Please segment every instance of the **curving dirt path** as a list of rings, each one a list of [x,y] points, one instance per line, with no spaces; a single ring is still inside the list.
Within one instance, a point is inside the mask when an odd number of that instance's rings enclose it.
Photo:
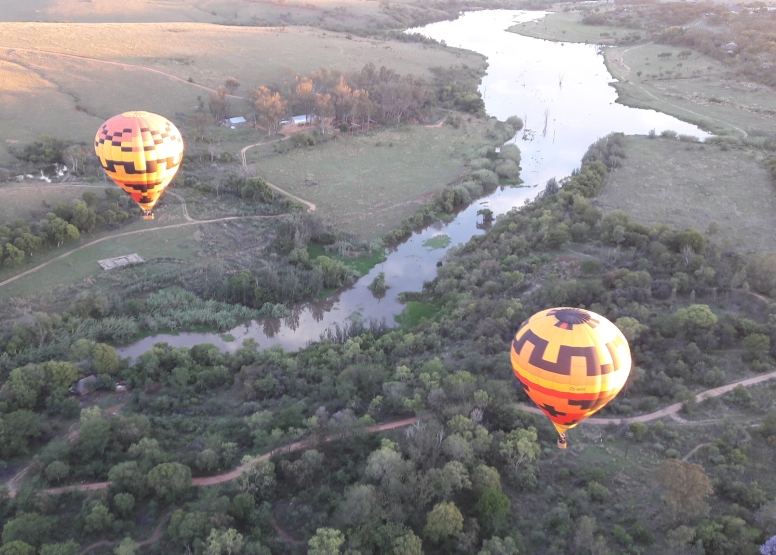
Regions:
[[[316,205],[312,203],[285,191],[282,189],[271,183],[267,182],[270,187],[284,195],[308,206],[308,211],[312,212],[316,210]],[[270,143],[258,143],[246,146],[240,151],[244,171],[248,171],[246,152],[254,147]],[[270,141],[273,142],[280,142],[278,141]]]
[[[682,407],[683,403],[675,403],[662,409],[648,414],[625,418],[589,418],[584,421],[592,425],[626,424],[636,422],[648,422],[669,416],[683,425],[698,425],[714,421],[688,421],[677,416]],[[694,397],[698,403],[706,399],[720,396],[731,391],[738,386],[750,386],[776,378],[776,371],[745,379],[701,392]],[[192,485],[199,487],[214,485],[234,480],[244,473],[245,466],[241,465],[228,472],[210,477],[200,477],[192,479]],[[41,493],[53,495],[71,491],[87,491],[104,489],[109,486],[110,482],[99,482],[95,483],[66,486],[42,490]],[[370,427],[365,430],[371,433],[390,430],[411,425],[430,416],[414,417]],[[276,449],[258,457],[252,460],[265,460],[277,454],[292,452],[306,448],[314,444],[309,441],[298,441]],[[546,415],[538,408],[533,406],[519,405],[521,409],[533,414]],[[322,440],[326,442],[331,441],[337,436],[330,436]],[[690,452],[687,457],[694,453]]]
[[[145,71],[161,75],[173,80],[213,93],[217,92],[217,90],[207,86],[193,82],[178,76],[159,70],[139,65],[100,59],[86,56],[62,53],[43,49],[34,49],[13,47],[0,45],[0,49],[6,49],[10,51],[7,55],[9,55],[15,51],[28,52],[81,60],[117,66],[126,69],[132,69]],[[228,94],[227,97],[238,99],[244,99],[245,97]]]
[[[665,417],[670,417],[683,425],[702,424],[714,421],[689,421],[677,416],[682,407],[683,403],[675,403],[659,410],[648,414],[624,418],[589,418],[585,420],[585,423],[596,425],[621,424],[626,424],[636,422],[648,422]],[[756,384],[776,378],[776,371],[745,379],[722,386],[704,391],[695,396],[696,402],[701,402],[706,399],[720,396],[731,391],[738,386],[747,386]],[[546,415],[539,408],[535,407],[521,405],[522,410],[535,414]]]
[[[240,465],[231,471],[215,476],[194,478],[191,485],[199,487],[214,485],[234,480],[244,473],[246,465]],[[65,486],[40,490],[42,494],[55,495],[72,491],[89,491],[105,489],[110,486],[110,482],[98,482],[94,483]],[[315,442],[307,441],[298,441],[273,450],[265,454],[251,459],[255,461],[266,460],[277,454],[293,452],[312,446]],[[372,433],[396,429],[414,424],[429,416],[425,415],[382,424],[366,428],[366,431]],[[329,436],[323,440],[327,442],[337,438],[339,436]]]
[[[243,219],[276,219],[284,216],[284,214],[273,215],[239,216],[231,216],[207,220],[195,220],[189,216],[185,201],[182,197],[173,192],[167,191],[172,195],[181,200],[185,217],[187,221],[182,223],[125,232],[107,236],[92,241],[60,255],[48,261],[15,276],[0,282],[0,287],[4,286],[41,269],[55,262],[66,258],[79,251],[90,247],[101,242],[121,237],[132,235],[176,228],[192,225],[215,223]],[[266,183],[273,189],[284,195],[308,206],[308,211],[314,211],[316,208],[315,204],[311,203],[284,190],[271,183]],[[66,183],[54,186],[104,188],[103,186],[98,186]],[[247,169],[244,151],[252,147],[267,143],[258,143],[244,148],[241,152],[243,159],[243,166]]]

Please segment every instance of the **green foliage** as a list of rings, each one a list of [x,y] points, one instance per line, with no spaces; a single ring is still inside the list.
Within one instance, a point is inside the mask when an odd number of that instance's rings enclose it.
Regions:
[[[84,517],[84,530],[87,534],[96,532],[100,532],[111,527],[114,519],[105,505],[98,501],[95,501],[90,504],[90,508]]]
[[[432,542],[437,543],[460,532],[463,528],[463,517],[454,503],[446,502],[436,504],[427,517],[427,521],[422,533]]]
[[[2,536],[2,543],[5,545],[16,541],[23,542],[32,546],[38,547],[49,539],[56,525],[57,517],[44,516],[34,513],[26,513],[7,521],[3,527]]]
[[[155,467],[148,473],[147,480],[148,485],[153,489],[157,497],[164,501],[173,502],[183,496],[191,485],[191,472],[190,468],[180,463],[174,462],[169,463],[163,463]]]
[[[340,547],[345,541],[345,537],[339,530],[328,528],[319,528],[313,537],[308,541],[308,555],[340,555]]]
[[[15,540],[0,546],[0,555],[35,555],[36,551],[34,547],[22,541]]]

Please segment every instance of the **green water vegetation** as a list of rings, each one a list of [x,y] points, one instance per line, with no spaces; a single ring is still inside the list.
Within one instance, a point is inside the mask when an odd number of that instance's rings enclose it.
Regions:
[[[448,235],[444,234],[439,234],[425,241],[422,245],[428,250],[444,249],[449,246],[452,240]]]
[[[396,329],[355,319],[296,352],[258,348],[250,339],[231,355],[208,345],[177,349],[161,342],[128,367],[109,346],[86,337],[46,353],[59,340],[38,323],[21,321],[2,335],[3,351],[12,340],[19,354],[3,354],[3,384],[0,388],[0,455],[13,468],[28,466],[23,483],[12,483],[16,496],[3,498],[3,551],[73,553],[99,541],[144,540],[157,525],[164,531],[142,548],[148,554],[187,549],[194,553],[285,554],[466,554],[617,552],[647,555],[698,550],[714,555],[754,553],[776,532],[772,462],[776,452],[776,408],[773,385],[735,389],[703,426],[692,425],[709,410],[693,396],[699,391],[771,370],[776,363],[776,311],[773,254],[761,253],[746,257],[717,244],[712,234],[660,224],[644,225],[622,212],[603,213],[591,204],[614,168],[622,166],[623,137],[615,134],[592,145],[577,172],[545,190],[537,200],[499,217],[491,229],[450,252],[437,278],[409,299],[406,322]],[[509,343],[520,322],[541,308],[560,305],[586,307],[615,321],[630,342],[635,365],[625,391],[601,412],[609,425],[584,424],[570,433],[570,450],[554,449],[555,433],[547,419],[519,410],[527,398],[515,382],[509,363]],[[626,424],[621,418],[651,411],[683,401],[681,417]],[[397,433],[370,434],[367,425],[420,415],[425,418]],[[89,373],[97,390],[80,402],[65,389]],[[58,495],[43,488],[107,480],[107,487]],[[246,457],[304,439],[303,448],[261,459]],[[194,479],[226,472],[242,461],[242,472],[215,479],[210,487],[195,487]],[[119,379],[130,388],[125,394],[111,391]],[[117,543],[100,547],[107,554]]]

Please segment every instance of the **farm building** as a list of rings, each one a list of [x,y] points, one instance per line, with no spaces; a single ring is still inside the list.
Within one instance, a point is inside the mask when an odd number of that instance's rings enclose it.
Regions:
[[[247,122],[245,118],[240,116],[240,117],[227,118],[224,123],[232,128],[243,127],[247,125]]]
[[[297,115],[288,120],[280,121],[281,125],[299,125],[307,123],[308,120],[312,120],[314,116],[302,115]]]

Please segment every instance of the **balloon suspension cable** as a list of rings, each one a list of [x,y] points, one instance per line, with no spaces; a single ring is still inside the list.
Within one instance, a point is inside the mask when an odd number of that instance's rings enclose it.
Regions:
[[[565,433],[560,433],[558,438],[557,443],[558,448],[562,449],[566,449],[567,447],[567,441]]]
[[[154,219],[154,215],[152,212],[148,210],[144,210],[143,213],[142,219],[147,220],[152,220]]]

